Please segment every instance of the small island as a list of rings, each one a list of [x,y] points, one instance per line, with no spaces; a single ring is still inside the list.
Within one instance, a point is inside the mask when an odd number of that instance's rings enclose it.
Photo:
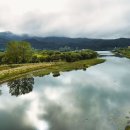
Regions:
[[[20,77],[28,74],[39,75],[46,75],[52,73],[55,77],[60,75],[59,71],[68,71],[81,69],[86,70],[86,68],[91,67],[89,66],[95,65],[101,63],[105,61],[104,59],[99,59],[98,57],[98,53],[92,50],[87,49],[81,50],[61,51],[53,50],[36,50],[31,47],[31,44],[25,41],[12,41],[8,43],[5,51],[1,51],[0,54],[0,83],[1,83]]]

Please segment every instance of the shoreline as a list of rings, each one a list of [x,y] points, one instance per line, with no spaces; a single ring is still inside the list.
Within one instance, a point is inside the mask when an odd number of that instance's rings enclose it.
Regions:
[[[78,61],[69,63],[67,62],[53,62],[38,63],[22,64],[6,65],[0,66],[1,71],[0,72],[0,84],[7,82],[11,80],[13,80],[27,75],[38,76],[42,76],[47,75],[51,73],[57,74],[55,73],[61,72],[75,70],[79,70],[81,69],[86,70],[86,68],[91,67],[91,66],[105,62],[105,60],[104,59],[94,58],[96,59],[82,60]]]
[[[113,53],[117,56],[124,57],[130,59],[130,49],[126,48],[119,48],[121,49],[114,50]]]

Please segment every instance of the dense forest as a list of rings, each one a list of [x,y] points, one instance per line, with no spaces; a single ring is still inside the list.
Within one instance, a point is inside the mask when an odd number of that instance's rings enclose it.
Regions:
[[[117,48],[121,47],[121,48],[130,46],[130,39],[128,38],[110,39],[98,39],[80,38],[76,38],[58,37],[39,37],[24,35],[18,36],[20,35],[16,35],[10,32],[1,32],[0,35],[0,49],[3,50],[6,48],[6,44],[10,41],[14,40],[21,41],[25,41],[30,42],[33,48],[37,49],[41,49],[41,50],[45,49],[52,50],[67,50],[84,49],[101,50],[114,50],[112,49]]]

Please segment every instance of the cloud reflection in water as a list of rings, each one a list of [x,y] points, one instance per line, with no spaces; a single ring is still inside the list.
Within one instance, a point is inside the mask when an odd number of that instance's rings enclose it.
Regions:
[[[119,128],[121,129],[125,128],[126,122],[125,116],[128,115],[130,108],[129,102],[130,96],[130,90],[129,86],[130,82],[129,78],[130,74],[128,70],[129,66],[129,60],[122,58],[108,58],[107,62],[99,65],[88,68],[85,72],[81,70],[80,71],[76,71],[61,73],[61,76],[55,78],[51,75],[43,77],[35,77],[34,80],[35,82],[33,87],[33,91],[27,94],[16,97],[6,93],[7,88],[5,83],[1,89],[3,93],[0,97],[0,129],[5,130],[11,130],[9,129],[18,130],[31,130],[87,130],[97,130],[95,129],[102,130],[114,130]],[[119,66],[116,65],[119,64]]]

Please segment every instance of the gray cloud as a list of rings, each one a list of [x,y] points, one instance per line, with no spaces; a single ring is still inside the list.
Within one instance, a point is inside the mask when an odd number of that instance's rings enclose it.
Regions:
[[[130,16],[129,15],[130,11],[129,4],[130,6],[130,1],[128,0],[90,0],[55,0],[55,3],[50,0],[47,1],[43,0],[35,0],[31,1],[21,0],[19,2],[15,0],[12,0],[12,3],[8,2],[8,0],[4,1],[0,0],[1,9],[0,10],[0,31],[4,30],[7,31],[12,31],[16,33],[27,33],[32,35],[49,36],[65,36],[74,37],[107,38],[125,37],[129,37],[130,20]],[[12,4],[12,6],[8,5]]]
[[[23,130],[35,130],[36,128],[32,126],[31,125],[26,119],[25,121],[25,111],[23,110],[27,109],[25,105],[26,103],[26,105],[30,103],[29,102],[27,103],[24,102],[24,104],[22,101],[21,105],[19,105],[16,103],[17,105],[16,106],[13,104],[11,109],[11,105],[9,110],[7,107],[3,110],[0,110],[0,116],[1,114],[0,118],[1,122],[0,123],[0,128],[3,130],[11,130],[9,129],[14,130],[18,130],[16,129]]]

